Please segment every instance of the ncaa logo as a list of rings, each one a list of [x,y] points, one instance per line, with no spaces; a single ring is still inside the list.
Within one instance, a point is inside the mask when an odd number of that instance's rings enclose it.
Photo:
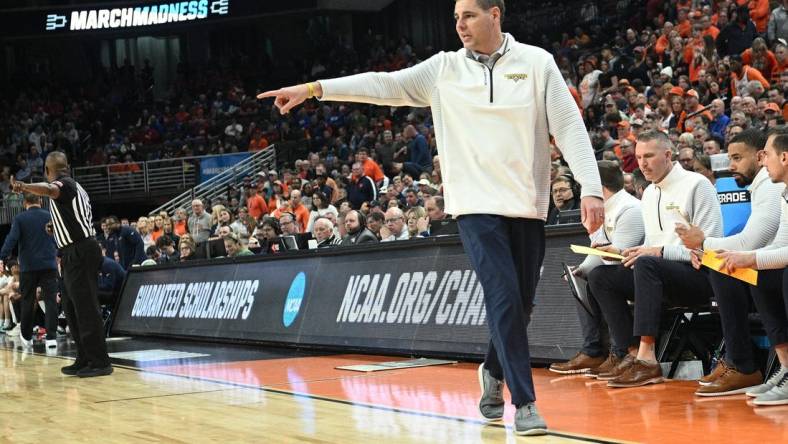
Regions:
[[[305,272],[300,272],[293,280],[284,304],[284,308],[282,320],[285,327],[290,327],[295,320],[300,310],[300,308],[304,295],[306,280]]]

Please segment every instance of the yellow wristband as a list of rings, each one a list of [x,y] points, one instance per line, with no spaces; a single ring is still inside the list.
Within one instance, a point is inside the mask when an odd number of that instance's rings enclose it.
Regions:
[[[311,82],[309,83],[307,83],[308,93],[308,98],[312,98],[315,97],[315,88],[313,83]]]

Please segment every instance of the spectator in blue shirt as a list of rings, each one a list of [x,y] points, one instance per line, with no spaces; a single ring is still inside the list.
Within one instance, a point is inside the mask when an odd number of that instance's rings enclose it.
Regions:
[[[419,133],[413,125],[408,125],[403,131],[403,135],[408,141],[407,147],[409,155],[409,160],[403,164],[402,170],[409,174],[413,177],[418,178],[424,172],[430,172],[432,168],[432,157],[430,151],[429,144],[425,136]]]
[[[726,129],[731,119],[725,114],[725,105],[723,101],[719,99],[716,99],[711,102],[710,112],[714,118],[709,125],[709,130],[713,136],[716,136],[724,140]]]
[[[133,265],[140,265],[146,258],[143,240],[139,233],[128,226],[122,226],[116,216],[110,216],[106,218],[107,226],[111,233],[109,238],[114,238],[116,247],[119,254],[121,266],[127,271]]]

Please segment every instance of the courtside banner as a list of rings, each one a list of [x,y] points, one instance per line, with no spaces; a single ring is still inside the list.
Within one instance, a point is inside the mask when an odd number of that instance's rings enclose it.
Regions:
[[[307,251],[272,257],[217,260],[184,266],[137,269],[129,273],[114,319],[113,334],[175,336],[323,347],[340,350],[350,349],[460,356],[484,356],[489,339],[483,291],[457,238],[450,237],[385,244],[370,248]],[[560,278],[561,262],[576,263],[583,259],[569,252],[568,245],[586,238],[582,233],[548,237],[548,253],[529,332],[529,340],[535,358],[558,359],[571,355],[582,345],[575,303],[565,282]]]

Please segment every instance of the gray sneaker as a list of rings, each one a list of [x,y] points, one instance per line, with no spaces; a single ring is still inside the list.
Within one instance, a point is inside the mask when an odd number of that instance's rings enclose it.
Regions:
[[[532,402],[522,406],[516,410],[514,428],[515,435],[530,436],[543,435],[547,433],[547,427],[545,422],[538,412],[534,403]]]
[[[784,372],[783,377],[767,392],[756,397],[753,402],[755,405],[764,406],[783,405],[788,404],[788,372]]]
[[[746,396],[751,397],[757,397],[761,395],[766,393],[776,386],[779,381],[788,373],[788,369],[781,366],[779,370],[769,377],[766,382],[758,386],[752,388],[746,392]]]
[[[503,382],[491,376],[488,370],[484,368],[484,364],[480,364],[478,368],[478,378],[482,394],[479,404],[479,410],[482,416],[489,421],[495,421],[503,418],[504,409],[503,388]]]

